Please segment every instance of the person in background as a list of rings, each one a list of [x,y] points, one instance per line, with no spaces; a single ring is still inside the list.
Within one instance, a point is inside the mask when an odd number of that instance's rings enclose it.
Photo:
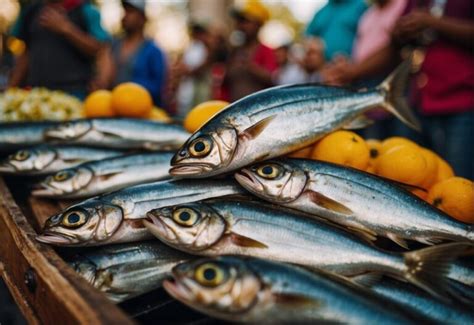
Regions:
[[[317,12],[307,27],[306,31],[306,35],[312,37],[319,37],[324,42],[325,50],[325,60],[330,61],[339,56],[343,56],[350,57],[351,55],[353,44],[357,29],[357,25],[360,17],[363,14],[367,7],[364,0],[329,0],[326,5]]]
[[[230,101],[235,101],[245,96],[273,85],[272,76],[277,68],[276,58],[272,49],[260,43],[257,36],[261,27],[269,18],[269,13],[267,9],[260,1],[254,0],[247,0],[242,7],[234,7],[231,13],[235,20],[236,24],[236,30],[240,38],[240,44],[236,45],[231,51],[228,63],[225,84],[229,93]]]
[[[278,67],[279,67],[274,76],[274,83],[278,85],[303,83],[306,82],[306,74],[303,68],[290,56],[291,45],[287,44],[279,47],[275,51],[276,58]]]
[[[471,142],[474,137],[474,41],[474,3],[470,0],[440,0],[434,1],[418,0],[409,0],[404,15],[395,25],[391,43],[357,64],[340,66],[333,74],[333,80],[339,83],[348,83],[375,75],[389,67],[393,68],[393,63],[397,61],[401,48],[416,47],[414,59],[417,71],[411,92],[411,103],[419,114],[423,125],[422,134],[416,134],[399,125],[394,133],[410,137],[424,146],[430,147],[448,161],[453,167],[457,175],[474,180],[474,147]]]
[[[95,77],[94,68],[97,55],[103,48],[109,36],[100,25],[100,13],[88,1],[76,0],[44,0],[38,2],[34,2],[23,10],[13,28],[12,35],[24,41],[26,48],[24,52],[18,59],[12,71],[8,86],[13,87],[25,86],[32,87],[45,87],[55,90],[62,90],[82,98],[86,96],[89,85],[93,82]]]
[[[166,77],[167,66],[165,56],[162,50],[155,45],[153,41],[145,38],[144,33],[144,28],[147,20],[145,12],[146,0],[123,0],[122,3],[125,13],[122,19],[122,25],[124,32],[124,37],[113,41],[107,55],[108,61],[112,63],[109,67],[110,72],[102,72],[106,75],[106,79],[112,80],[112,85],[114,86],[124,82],[133,82],[141,85],[147,89],[151,95],[156,106],[162,106],[162,95],[164,88]]]
[[[324,45],[322,41],[318,38],[309,38],[304,41],[304,48],[305,52],[303,60],[301,64],[303,68],[306,73],[306,82],[315,83],[320,83],[323,79],[323,68],[325,64]]]

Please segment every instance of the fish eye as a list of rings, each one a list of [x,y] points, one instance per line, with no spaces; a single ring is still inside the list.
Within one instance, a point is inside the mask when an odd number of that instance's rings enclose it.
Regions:
[[[85,213],[81,211],[74,211],[74,210],[65,214],[62,220],[62,225],[69,228],[76,228],[82,226],[87,221],[87,217]]]
[[[18,161],[23,161],[29,158],[30,154],[27,150],[20,150],[15,154],[14,159]]]
[[[182,208],[175,210],[173,213],[173,220],[180,225],[189,227],[195,224],[198,218],[198,214],[193,210],[188,208]]]
[[[267,179],[275,179],[279,177],[280,175],[280,170],[279,166],[271,164],[265,164],[267,165],[260,166],[257,170],[257,174],[261,177]]]
[[[196,270],[194,276],[197,282],[204,286],[213,287],[220,285],[224,280],[225,276],[224,270],[219,266],[213,263],[206,263],[199,266]]]
[[[201,157],[206,155],[210,152],[212,147],[212,143],[210,139],[202,137],[195,140],[190,144],[189,149],[190,154],[194,157]]]
[[[61,182],[66,180],[70,178],[73,175],[70,172],[66,171],[61,171],[57,173],[53,177],[55,181]]]

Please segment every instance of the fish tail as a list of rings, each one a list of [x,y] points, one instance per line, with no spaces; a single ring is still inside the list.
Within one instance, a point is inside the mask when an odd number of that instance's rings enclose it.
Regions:
[[[385,95],[385,102],[381,105],[388,111],[397,117],[397,118],[410,127],[418,131],[421,131],[421,125],[406,101],[405,94],[406,86],[408,82],[411,68],[411,60],[407,59],[398,66],[377,88]]]
[[[451,266],[451,262],[461,255],[474,247],[473,243],[463,242],[457,242],[433,246],[409,252],[403,254],[405,266],[404,278],[428,292],[434,296],[444,300],[449,300],[449,295],[458,298],[455,292],[451,288],[448,282],[447,275]]]

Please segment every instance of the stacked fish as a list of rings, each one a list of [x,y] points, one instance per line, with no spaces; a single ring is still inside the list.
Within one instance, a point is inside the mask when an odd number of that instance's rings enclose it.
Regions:
[[[455,260],[460,256],[472,253],[474,234],[472,226],[455,220],[405,190],[408,185],[395,183],[357,170],[323,162],[280,158],[289,153],[309,145],[334,129],[359,128],[371,123],[362,114],[375,107],[383,107],[408,125],[417,128],[418,124],[402,96],[410,65],[404,63],[377,88],[357,90],[316,85],[295,85],[271,88],[246,97],[228,106],[191,136],[169,125],[139,125],[144,122],[125,120],[83,120],[43,127],[42,137],[54,143],[52,159],[39,158],[45,147],[17,151],[2,164],[1,171],[19,173],[57,172],[35,187],[33,195],[55,198],[88,198],[49,218],[37,239],[41,242],[61,246],[102,246],[70,260],[71,265],[88,281],[118,303],[162,286],[174,298],[202,313],[224,320],[244,322],[328,322],[355,324],[408,324],[417,322],[473,324],[474,314],[468,307],[474,300],[474,264]],[[174,155],[153,152],[107,158],[84,153],[72,158],[56,144],[105,147],[103,155],[126,149],[179,149]],[[382,238],[387,238],[401,247],[390,251],[378,248]],[[428,245],[417,250],[408,250],[409,245]],[[99,160],[84,163],[84,156]],[[28,138],[25,130],[19,138]],[[60,165],[69,168],[58,171]]]

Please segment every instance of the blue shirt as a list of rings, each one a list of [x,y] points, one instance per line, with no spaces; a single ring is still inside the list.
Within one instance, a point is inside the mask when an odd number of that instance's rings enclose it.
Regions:
[[[326,60],[331,60],[335,55],[339,55],[351,56],[353,42],[356,35],[359,18],[363,14],[367,7],[363,0],[330,0],[322,9],[317,12],[307,28],[306,33],[309,36],[313,36],[321,38],[325,44],[325,56]]]
[[[119,55],[122,44],[122,40],[118,40],[112,43],[112,51],[117,71],[114,85],[125,82],[134,82],[141,85],[147,89],[151,95],[155,105],[162,106],[162,95],[165,83],[166,75],[166,59],[163,51],[156,46],[151,40],[145,40],[135,53],[133,54],[127,62],[120,62]]]

